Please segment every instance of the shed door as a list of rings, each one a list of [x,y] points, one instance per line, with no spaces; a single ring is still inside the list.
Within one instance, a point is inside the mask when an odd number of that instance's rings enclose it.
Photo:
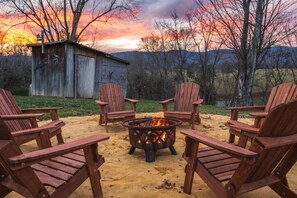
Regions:
[[[95,58],[83,56],[79,55],[78,57],[77,55],[77,97],[80,98],[92,98],[94,94],[94,90],[95,66]]]

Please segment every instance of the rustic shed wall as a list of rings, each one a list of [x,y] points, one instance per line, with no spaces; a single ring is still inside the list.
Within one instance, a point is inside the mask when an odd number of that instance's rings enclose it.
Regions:
[[[33,56],[32,77],[32,95],[51,96],[59,96],[63,95],[65,76],[65,54],[64,49],[62,45],[58,45],[56,46],[49,46],[43,55],[41,52],[41,47],[35,48],[32,52]]]
[[[32,53],[33,57],[32,68],[32,95],[64,97],[85,98],[97,98],[99,93],[98,90],[100,85],[109,82],[122,84],[124,96],[127,92],[127,62],[118,60],[114,57],[112,57],[107,54],[87,47],[72,43],[65,42],[55,44],[45,45],[45,53],[41,54],[41,45],[36,45],[32,46]]]
[[[65,50],[66,54],[65,61],[66,68],[65,81],[64,95],[60,97],[74,97],[74,88],[75,84],[74,75],[75,68],[74,67],[74,46],[69,45],[65,45]]]
[[[97,58],[97,66],[95,83],[96,97],[99,97],[99,88],[102,84],[111,82],[114,83],[120,84],[122,87],[124,96],[126,96],[127,90],[127,66],[122,64],[117,61],[100,57],[101,58]]]

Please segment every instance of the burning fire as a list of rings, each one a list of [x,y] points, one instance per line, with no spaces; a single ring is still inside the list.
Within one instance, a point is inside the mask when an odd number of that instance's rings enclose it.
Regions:
[[[166,124],[165,119],[161,118],[151,118],[146,122],[146,126],[165,126]]]
[[[152,131],[147,131],[147,135],[144,136],[146,136],[145,139],[146,144],[157,143],[161,143],[165,141],[167,137],[166,136],[166,132],[165,132],[161,130],[159,131],[155,131],[153,134]],[[144,126],[147,127],[152,126],[150,127],[162,126],[166,126],[167,124],[164,118],[156,118],[152,117],[154,118],[150,118],[145,122]],[[147,137],[149,136],[154,136],[151,138]],[[138,141],[139,143],[141,142],[139,141]]]

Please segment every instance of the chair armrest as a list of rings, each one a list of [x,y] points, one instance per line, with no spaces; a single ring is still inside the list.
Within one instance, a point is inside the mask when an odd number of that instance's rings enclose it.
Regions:
[[[48,148],[35,151],[28,153],[23,154],[9,158],[9,162],[13,167],[13,169],[18,169],[26,167],[44,160],[63,155],[64,154],[72,152],[78,150],[83,149],[87,147],[98,143],[99,142],[109,139],[109,136],[101,135],[96,135],[74,141],[69,143],[63,144]]]
[[[258,118],[263,118],[267,117],[268,113],[269,112],[250,112],[252,113],[248,113],[252,116]]]
[[[30,108],[22,109],[20,110],[24,113],[47,113],[53,110],[59,110],[64,108],[62,107],[43,107],[39,108]]]
[[[251,126],[247,124],[232,120],[228,120],[226,125],[230,127],[232,129],[238,130],[251,133],[256,134],[260,133],[259,132],[259,128],[256,128]]]
[[[136,106],[137,102],[140,102],[138,100],[126,98],[124,99],[126,103],[127,102],[131,104],[131,108],[134,109],[132,110],[136,112]]]
[[[7,115],[0,115],[0,117],[4,120],[29,120],[31,125],[31,127],[36,128],[34,127],[38,127],[37,119],[35,119],[44,115],[43,113],[39,113],[37,114],[23,114]]]
[[[37,134],[45,131],[49,131],[53,129],[57,129],[61,127],[53,126],[42,126],[40,127],[32,128],[24,130],[22,130],[11,132],[11,133],[14,137],[19,136],[33,134]]]
[[[167,104],[171,102],[174,102],[174,98],[169,98],[171,99],[167,99],[159,102],[161,104]]]
[[[140,101],[138,100],[127,98],[125,98],[126,103],[127,102],[134,103],[138,103]]]
[[[260,128],[261,124],[261,121],[265,118],[267,117],[268,113],[269,112],[253,112],[248,114],[252,115],[251,116],[255,117],[254,122],[254,127],[259,128]]]
[[[100,107],[100,115],[102,115],[106,113],[107,113],[107,107],[108,103],[103,101],[97,100],[95,101],[97,105],[98,104]]]
[[[22,109],[20,110],[24,113],[49,113],[51,118],[54,122],[54,120],[59,120],[58,111],[59,110],[63,108],[64,107],[43,107],[39,108],[30,108]]]
[[[197,131],[188,129],[190,130],[182,130],[181,133],[194,140],[198,142],[206,145],[224,152],[242,160],[251,163],[253,163],[256,159],[258,155],[258,154],[249,150],[224,142],[219,141],[213,138],[202,134]]]
[[[43,113],[37,113],[35,114],[23,114],[7,115],[0,115],[0,117],[4,120],[14,120],[29,119],[33,119],[31,118],[35,119],[44,115]]]
[[[94,101],[97,102],[95,103],[101,106],[105,106],[109,104],[108,103],[98,100]]]
[[[167,107],[168,104],[172,102],[174,102],[174,98],[172,98],[162,101],[158,102],[161,104],[162,104],[162,110],[163,112],[167,111],[168,108]]]
[[[198,99],[198,100],[193,102],[193,105],[198,105],[202,104],[204,100],[202,99]]]
[[[255,139],[260,145],[266,149],[268,149],[280,147],[292,144],[296,144],[297,142],[297,134],[293,134],[293,135],[281,137],[256,137]]]
[[[264,110],[265,108],[265,106],[261,105],[257,105],[259,106],[248,106],[232,107],[225,108],[231,111],[230,112],[230,119],[232,120],[236,120],[238,119],[238,115],[240,111],[246,112],[247,111],[255,111]]]
[[[264,110],[265,108],[265,106],[263,105],[257,105],[253,106],[246,106],[230,107],[225,108],[228,110],[232,110],[245,111],[251,111]]]

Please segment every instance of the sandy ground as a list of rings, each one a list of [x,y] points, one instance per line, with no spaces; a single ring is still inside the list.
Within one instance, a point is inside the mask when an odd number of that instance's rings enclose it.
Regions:
[[[201,197],[216,197],[210,189],[200,178],[196,173],[193,184],[192,195],[188,195],[182,192],[182,188],[185,174],[184,173],[185,162],[182,158],[182,154],[185,146],[184,136],[180,133],[180,130],[190,128],[190,125],[186,123],[177,128],[176,141],[174,145],[178,155],[171,155],[169,149],[163,149],[158,151],[156,155],[156,161],[151,163],[145,162],[145,155],[143,150],[136,149],[134,155],[129,155],[128,151],[130,147],[128,132],[126,128],[117,123],[109,125],[109,133],[105,133],[105,127],[98,125],[98,116],[87,116],[83,117],[73,117],[63,118],[66,124],[63,128],[63,136],[66,142],[70,142],[85,137],[96,134],[106,134],[110,136],[110,139],[99,144],[99,153],[105,157],[105,163],[100,167],[101,175],[101,184],[103,188],[104,197],[109,198],[128,198],[132,197],[151,198],[151,197],[158,198],[171,197],[176,198]],[[225,116],[201,114],[202,124],[195,127],[198,131],[224,141],[228,140],[228,128],[223,124],[230,118]],[[87,180],[69,197],[92,197],[92,193],[89,180]],[[246,194],[241,197],[279,197],[270,188],[266,187]],[[297,164],[288,175],[289,185],[297,193]],[[35,142],[29,142],[21,147],[25,152],[32,150],[36,146]],[[162,116],[162,113],[144,113],[136,115],[137,117],[152,116]],[[7,197],[18,197],[16,193],[12,193]],[[251,119],[241,119],[245,122],[251,123]]]

